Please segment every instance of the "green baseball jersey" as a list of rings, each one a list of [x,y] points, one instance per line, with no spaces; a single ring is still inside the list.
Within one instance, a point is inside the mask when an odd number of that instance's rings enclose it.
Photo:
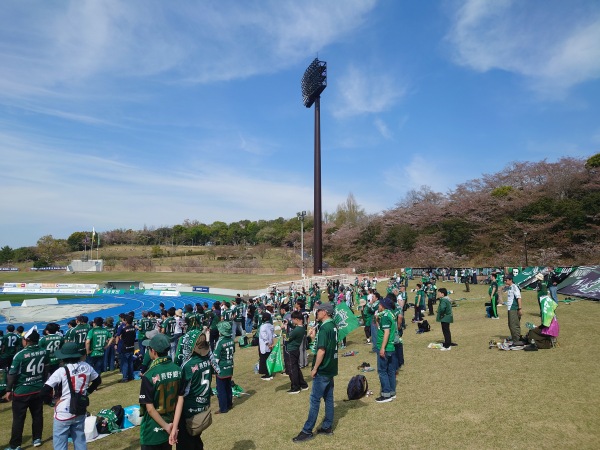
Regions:
[[[56,350],[60,349],[63,345],[64,339],[60,334],[51,334],[44,336],[40,339],[39,344],[40,348],[45,348],[49,358],[49,365],[58,365],[59,361],[54,354]]]
[[[306,335],[306,329],[301,325],[299,326],[295,326],[292,330],[288,336],[286,347],[287,351],[292,351],[299,350],[303,342]]]
[[[105,351],[105,347],[108,341],[111,337],[110,331],[105,328],[99,327],[94,327],[88,332],[87,339],[90,340],[90,356],[93,357],[103,356]]]
[[[230,309],[226,309],[222,311],[221,316],[221,320],[223,321],[227,321],[231,322],[233,317],[233,311]]]
[[[158,445],[168,442],[169,434],[147,413],[146,404],[152,404],[156,410],[167,423],[172,423],[178,396],[183,394],[182,373],[179,367],[166,357],[160,357],[153,361],[141,380],[139,400],[142,419],[140,430],[140,445]]]
[[[490,299],[496,301],[498,300],[498,283],[495,281],[491,283],[489,288],[488,290],[488,294],[491,298],[492,294],[493,291],[494,293],[493,298]],[[495,287],[495,291],[494,289]]]
[[[210,406],[210,397],[212,393],[211,384],[213,369],[208,355],[203,357],[195,354],[182,366],[182,381],[184,392],[183,418],[189,418],[209,408]]]
[[[194,312],[189,312],[185,313],[184,318],[186,324],[187,330],[188,331],[201,328],[202,319],[201,319],[199,314]]]
[[[212,312],[212,315],[210,319],[210,329],[213,330],[217,330],[218,328],[217,326],[221,319],[221,316],[218,314],[214,312]]]
[[[26,395],[40,392],[44,383],[44,373],[46,365],[49,364],[49,359],[45,348],[42,348],[38,345],[31,345],[21,350],[15,355],[9,371],[9,375],[18,375],[17,379],[13,387],[15,396]]]
[[[83,354],[85,353],[85,343],[89,330],[89,326],[86,324],[78,324],[73,330],[73,340],[78,346],[79,351]]]
[[[21,349],[22,345],[22,338],[19,334],[12,332],[7,332],[2,338],[1,342],[4,350],[2,356],[8,357],[12,357]]]
[[[215,346],[214,353],[215,360],[217,361],[220,370],[219,373],[219,378],[223,378],[232,377],[233,374],[234,362],[235,344],[231,337],[220,336]]]
[[[139,321],[137,326],[138,328],[137,338],[139,342],[140,341],[146,339],[146,332],[150,331],[154,329],[154,326],[149,318],[145,317],[147,318],[142,317]]]
[[[325,355],[317,370],[317,375],[328,377],[335,377],[338,373],[338,331],[332,319],[328,319],[322,323],[319,327],[315,338],[316,342],[316,349],[325,349]],[[313,368],[316,361],[316,356],[313,360]]]
[[[175,329],[176,323],[174,317],[167,317],[169,318],[165,319],[161,325],[161,329],[162,327],[164,334],[170,338],[172,338],[175,333]]]
[[[378,330],[377,335],[377,348],[381,349],[383,341],[385,330],[389,330],[389,335],[387,343],[384,350],[387,352],[390,351],[394,351],[394,343],[396,339],[397,328],[396,323],[396,319],[393,312],[387,309],[378,313],[378,322],[377,326]]]
[[[238,305],[234,305],[236,306],[233,308],[233,320],[236,322],[240,322],[241,324],[244,320],[244,308],[242,304]]]

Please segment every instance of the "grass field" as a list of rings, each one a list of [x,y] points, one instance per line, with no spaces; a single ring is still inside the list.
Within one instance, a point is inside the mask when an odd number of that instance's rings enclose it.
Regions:
[[[364,343],[363,329],[358,329],[349,336],[348,350],[359,350],[359,355],[339,358],[339,375],[336,379],[334,437],[318,436],[306,444],[292,444],[291,439],[298,433],[307,417],[309,390],[293,396],[287,394],[289,378],[278,374],[272,382],[262,382],[252,369],[258,359],[256,347],[236,351],[234,380],[251,395],[234,400],[234,409],[227,414],[214,416],[212,425],[203,435],[206,448],[213,450],[279,449],[293,445],[315,449],[368,449],[423,448],[480,449],[495,448],[594,449],[599,447],[600,439],[599,415],[600,411],[600,349],[596,341],[600,311],[600,302],[579,301],[568,304],[561,303],[557,312],[561,327],[560,348],[535,352],[489,350],[487,341],[507,336],[506,311],[500,307],[500,320],[486,320],[483,305],[487,286],[472,286],[471,294],[462,293],[460,285],[441,283],[457,292],[450,297],[459,301],[454,313],[455,321],[451,328],[454,342],[459,344],[449,352],[428,349],[426,344],[443,339],[440,327],[433,320],[431,333],[415,335],[415,325],[409,323],[404,336],[406,364],[398,378],[397,399],[390,403],[376,404],[373,397],[345,403],[347,381],[358,372],[356,367],[365,360],[375,367],[376,359]],[[120,377],[116,372],[103,375],[104,386],[91,396],[91,412],[117,404],[126,406],[137,402],[139,383],[117,384]],[[134,428],[90,444],[89,449],[139,449],[139,428]],[[11,419],[10,405],[3,403],[0,407],[0,445],[8,444]],[[522,327],[526,321],[539,323],[534,292],[525,292]],[[51,449],[52,410],[46,406],[43,449]],[[366,373],[371,389],[378,395],[379,385],[377,372]],[[24,448],[31,447],[30,420],[25,425]],[[212,398],[212,409],[216,410],[217,399]],[[413,317],[410,309],[407,318]]]

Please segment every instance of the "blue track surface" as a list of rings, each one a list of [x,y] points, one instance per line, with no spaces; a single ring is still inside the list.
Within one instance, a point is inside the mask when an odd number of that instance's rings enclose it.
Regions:
[[[142,311],[149,310],[160,312],[159,303],[164,303],[166,309],[171,307],[182,308],[187,304],[203,303],[207,302],[210,308],[215,300],[210,298],[199,295],[187,295],[179,297],[165,297],[137,294],[120,294],[116,295],[106,294],[99,294],[93,296],[76,299],[63,300],[59,300],[59,305],[92,305],[97,304],[101,305],[110,304],[115,304],[115,306],[106,309],[90,311],[84,314],[92,321],[94,317],[99,316],[106,318],[112,316],[116,318],[115,323],[118,323],[118,315],[125,312],[134,311],[136,320],[140,318]],[[16,326],[22,325],[27,329],[36,324],[39,330],[43,329],[48,322],[41,321],[20,323],[16,322],[10,322]],[[76,315],[55,322],[60,324],[63,331],[67,329],[66,323],[75,318]],[[4,317],[0,316],[0,328],[5,329],[7,324]],[[16,309],[21,306],[15,306]]]

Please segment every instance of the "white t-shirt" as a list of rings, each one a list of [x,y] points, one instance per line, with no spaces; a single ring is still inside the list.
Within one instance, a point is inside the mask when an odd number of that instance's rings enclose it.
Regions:
[[[55,419],[61,421],[71,420],[76,416],[69,412],[70,401],[71,395],[64,367],[60,367],[49,377],[45,384],[55,388],[59,386],[62,388],[61,398],[55,406]],[[66,365],[70,373],[74,392],[86,393],[90,383],[98,377],[97,373],[90,365],[85,362],[79,362],[74,364],[70,363]]]
[[[513,303],[517,298],[521,298],[521,295],[519,287],[516,284],[512,284],[508,290],[507,291],[507,310],[511,310]]]

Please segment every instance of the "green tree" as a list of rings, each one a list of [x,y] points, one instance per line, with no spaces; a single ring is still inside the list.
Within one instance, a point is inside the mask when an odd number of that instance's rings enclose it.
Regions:
[[[67,243],[70,250],[74,252],[84,250],[84,242],[87,236],[91,235],[91,233],[80,231],[78,231],[71,234],[67,239]]]
[[[14,260],[14,251],[11,247],[7,246],[5,246],[0,249],[0,264],[3,264]]]
[[[69,252],[69,247],[67,241],[63,239],[54,239],[51,235],[47,235],[40,238],[37,243],[37,250],[39,257],[39,261],[47,265],[52,265],[59,259]]]
[[[599,168],[600,166],[600,153],[597,153],[591,157],[586,161],[585,166],[588,169]]]

